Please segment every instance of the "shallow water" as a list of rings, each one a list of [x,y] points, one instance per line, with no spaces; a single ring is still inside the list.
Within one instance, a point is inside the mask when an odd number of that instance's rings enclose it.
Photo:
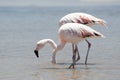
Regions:
[[[120,27],[119,28],[120,22],[120,12],[119,5],[110,5],[106,6],[91,6],[69,7],[0,7],[0,40],[0,80],[119,80],[120,70],[120,62],[119,64],[120,58],[119,50],[120,48],[120,37],[119,39],[120,31],[119,33]],[[87,47],[87,43],[83,42],[79,44],[79,49],[81,57],[81,59],[77,64],[75,68],[76,69],[67,69],[71,63],[72,62],[71,55],[72,57],[71,44],[67,44],[64,49],[57,54],[57,64],[53,65],[50,61],[51,61],[52,48],[49,46],[47,46],[40,51],[40,57],[41,58],[37,59],[33,52],[34,49],[37,41],[44,38],[49,38],[53,39],[57,43],[58,41],[57,36],[58,24],[58,20],[63,16],[71,12],[84,12],[89,13],[95,16],[97,16],[106,20],[109,27],[106,29],[98,26],[93,28],[99,31],[107,37],[103,39],[89,39],[89,40],[92,44],[92,48],[91,48],[88,61],[88,66],[84,65],[84,61],[86,53]]]

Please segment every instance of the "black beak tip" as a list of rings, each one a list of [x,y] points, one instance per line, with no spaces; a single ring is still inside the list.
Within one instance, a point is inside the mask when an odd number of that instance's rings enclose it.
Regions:
[[[38,51],[36,50],[34,50],[34,52],[37,58],[39,58]]]

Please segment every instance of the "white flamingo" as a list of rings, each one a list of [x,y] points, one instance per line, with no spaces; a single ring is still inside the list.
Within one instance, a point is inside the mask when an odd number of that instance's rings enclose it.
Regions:
[[[105,37],[100,33],[85,25],[76,23],[68,23],[63,25],[59,28],[58,33],[58,34],[60,42],[58,45],[52,40],[50,39],[45,39],[38,41],[36,47],[34,51],[36,56],[39,57],[38,51],[44,47],[47,43],[51,45],[52,46],[54,50],[53,49],[52,59],[52,63],[56,63],[56,55],[57,51],[58,51],[64,48],[65,44],[68,43],[76,44],[81,41],[88,39],[86,38],[101,37]],[[69,68],[73,67],[74,69],[74,64],[76,63],[74,50],[73,52],[74,56],[73,57],[73,62],[70,66]]]
[[[97,18],[91,15],[86,13],[82,13],[78,12],[79,13],[71,13],[64,16],[59,20],[59,24],[60,26],[65,24],[68,23],[78,23],[86,25],[90,27],[91,27],[98,24],[103,26],[106,27],[107,27],[106,22],[103,20],[99,18]],[[88,44],[88,48],[87,53],[89,52],[91,45],[91,44],[87,39],[85,40]],[[77,46],[78,45],[75,45],[76,47],[75,51],[78,52],[77,49],[78,51]],[[85,64],[87,64],[87,56],[88,58],[87,54],[86,57]],[[81,59],[80,58],[79,53],[78,54],[78,59],[77,60]],[[73,43],[72,46],[74,47]]]
[[[60,26],[67,23],[77,23],[84,24],[91,27],[97,24],[99,24],[105,27],[107,27],[106,22],[103,20],[99,18],[97,18],[91,15],[86,13],[82,13],[78,12],[79,13],[75,12],[77,13],[71,13],[64,16],[59,20],[59,24]]]

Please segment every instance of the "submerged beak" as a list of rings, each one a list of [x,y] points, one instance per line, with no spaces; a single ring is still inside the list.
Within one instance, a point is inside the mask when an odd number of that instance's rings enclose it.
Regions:
[[[37,50],[34,50],[34,52],[37,58],[39,58],[39,55]]]

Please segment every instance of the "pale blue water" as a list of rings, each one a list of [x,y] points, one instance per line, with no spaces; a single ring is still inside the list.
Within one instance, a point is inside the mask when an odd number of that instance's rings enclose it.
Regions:
[[[120,5],[111,5],[105,6],[100,5],[102,6],[90,6],[68,7],[0,7],[0,80],[119,80],[120,70],[120,62],[119,64],[120,58],[120,37],[119,39],[120,33]],[[71,44],[67,44],[64,49],[57,54],[57,63],[56,65],[52,65],[50,61],[51,60],[52,48],[49,47],[51,46],[47,46],[38,53],[40,53],[40,57],[41,58],[37,59],[33,52],[34,49],[37,41],[44,38],[50,38],[58,42],[57,31],[59,27],[58,24],[59,19],[63,16],[72,12],[85,12],[101,18],[105,20],[107,20],[106,21],[108,25],[108,30],[103,27],[98,26],[92,27],[95,29],[99,31],[105,35],[107,37],[104,39],[92,39],[88,40],[92,43],[92,48],[91,48],[87,66],[84,65],[84,61],[87,48],[87,43],[83,42],[79,44],[79,48],[81,56],[81,59],[76,66],[75,70],[66,69],[70,64],[72,62],[71,58],[72,54],[71,48]]]

